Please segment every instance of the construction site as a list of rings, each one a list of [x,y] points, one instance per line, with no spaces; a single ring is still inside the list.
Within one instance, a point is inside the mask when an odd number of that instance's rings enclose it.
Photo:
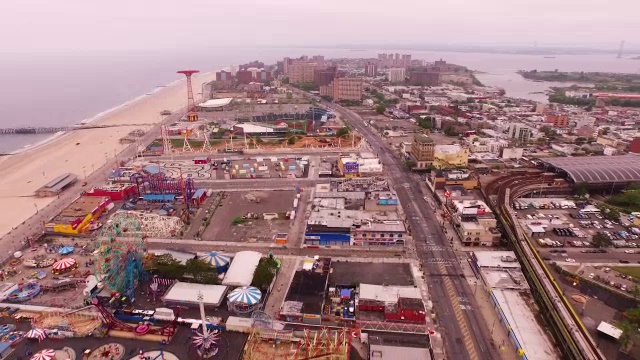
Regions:
[[[347,329],[317,328],[298,331],[286,330],[278,330],[255,327],[250,334],[244,349],[242,360],[282,359],[287,360],[308,360],[312,359],[331,360],[346,360],[350,359],[352,333]]]

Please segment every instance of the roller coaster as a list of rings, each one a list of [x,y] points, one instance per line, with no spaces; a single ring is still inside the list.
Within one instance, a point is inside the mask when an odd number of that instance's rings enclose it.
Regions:
[[[541,171],[535,170],[530,170],[495,179],[481,189],[488,204],[490,204],[504,228],[514,250],[523,266],[524,273],[530,285],[533,296],[541,310],[540,313],[548,324],[564,359],[587,360],[606,360],[577,314],[564,295],[563,292],[537,251],[530,238],[522,230],[513,218],[509,204],[511,200],[533,192],[543,192],[547,190],[559,190],[557,186],[550,188],[549,180],[544,178]]]

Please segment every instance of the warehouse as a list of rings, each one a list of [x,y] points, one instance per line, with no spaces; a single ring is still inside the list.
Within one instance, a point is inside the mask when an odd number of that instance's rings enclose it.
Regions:
[[[169,289],[162,299],[167,306],[184,306],[191,307],[199,305],[198,295],[202,293],[204,306],[211,308],[218,308],[222,303],[227,291],[227,286],[189,283],[181,282],[175,282]]]

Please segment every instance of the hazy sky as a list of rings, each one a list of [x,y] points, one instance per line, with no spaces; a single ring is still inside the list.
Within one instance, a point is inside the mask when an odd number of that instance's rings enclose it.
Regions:
[[[261,1],[231,0],[115,0],[102,1],[81,0],[0,0],[0,52],[44,52],[78,50],[151,49],[203,46],[239,46],[274,45],[327,46],[343,44],[531,44],[535,41],[541,46],[559,44],[601,44],[614,49],[623,38],[629,46],[635,46],[632,36],[640,34],[640,0],[615,0],[609,5],[603,0],[402,0],[387,1],[365,0],[265,0]]]

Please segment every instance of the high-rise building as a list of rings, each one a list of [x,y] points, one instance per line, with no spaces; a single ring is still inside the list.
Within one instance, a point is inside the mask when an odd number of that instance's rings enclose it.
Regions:
[[[522,124],[511,124],[508,129],[508,133],[510,138],[520,143],[525,143],[529,141],[533,134],[532,129],[526,125]]]
[[[330,85],[333,81],[337,74],[337,69],[334,65],[334,67],[330,67],[325,69],[316,69],[314,72],[314,83],[321,87]]]
[[[365,76],[371,77],[375,77],[377,74],[378,67],[377,63],[371,62],[370,62],[365,65]]]
[[[223,71],[216,72],[216,81],[229,81],[233,80],[233,76],[231,72],[229,72],[222,70]]]
[[[402,56],[402,63],[400,66],[404,67],[402,68],[407,68],[410,66],[411,62],[411,55],[409,54],[405,54],[403,55]]]
[[[336,78],[333,83],[333,97],[334,101],[347,100],[362,100],[363,84],[363,79],[358,77],[343,77],[341,78]]]
[[[293,84],[309,82],[314,82],[314,73],[318,66],[316,63],[310,63],[303,61],[297,61],[288,66],[288,72],[289,82]]]
[[[409,77],[409,84],[413,86],[438,86],[440,82],[440,78],[439,73],[428,72],[423,70],[418,71],[414,71],[410,72]]]
[[[394,66],[401,66],[401,60],[400,55],[399,53],[395,53],[395,57]]]
[[[252,72],[247,70],[239,70],[236,74],[236,78],[239,83],[243,84],[247,84],[253,81],[254,77]]]
[[[289,65],[290,65],[292,61],[291,60],[289,57],[285,57],[283,60],[283,73],[286,77],[288,75],[289,71]]]
[[[388,78],[390,83],[404,83],[405,81],[406,73],[404,68],[391,68],[390,70],[389,68],[389,73]]]

